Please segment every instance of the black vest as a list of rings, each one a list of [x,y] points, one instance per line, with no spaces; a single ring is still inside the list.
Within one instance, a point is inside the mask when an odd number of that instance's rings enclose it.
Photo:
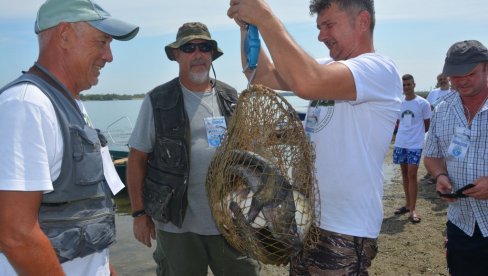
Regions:
[[[179,78],[175,78],[171,81],[155,88],[149,94],[153,110],[156,137],[153,151],[149,155],[147,171],[143,187],[144,206],[147,213],[156,220],[164,223],[171,222],[178,227],[182,226],[187,204],[187,191],[190,166],[190,151],[191,133],[189,119],[185,109],[183,95]],[[219,81],[215,87],[219,109],[225,118],[227,125],[237,102],[237,93],[235,89],[228,85]]]

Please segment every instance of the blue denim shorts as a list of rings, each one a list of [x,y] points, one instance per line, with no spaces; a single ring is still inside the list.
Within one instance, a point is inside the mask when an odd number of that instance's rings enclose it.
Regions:
[[[397,147],[394,147],[393,154],[393,163],[396,164],[408,164],[419,165],[422,153],[422,149],[409,149]]]

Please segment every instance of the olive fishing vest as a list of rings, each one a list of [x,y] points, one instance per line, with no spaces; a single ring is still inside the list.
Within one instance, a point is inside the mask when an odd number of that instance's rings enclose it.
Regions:
[[[115,212],[110,189],[104,177],[102,159],[100,149],[101,145],[97,131],[86,124],[81,114],[64,95],[44,79],[32,74],[25,74],[20,77],[0,90],[0,94],[8,88],[18,84],[28,82],[36,85],[52,102],[61,130],[64,145],[61,169],[59,177],[53,182],[54,191],[43,195],[39,213],[39,222],[42,230],[46,234],[55,250],[61,263],[79,257],[83,257],[106,248],[115,241]]]
[[[149,93],[153,111],[156,137],[153,151],[149,155],[146,174],[143,187],[143,198],[145,211],[154,219],[164,223],[170,222],[181,228],[186,210],[188,181],[190,166],[190,153],[191,133],[189,120],[184,104],[184,99],[179,78],[175,78],[171,81],[155,88]],[[214,88],[216,92],[219,109],[225,118],[227,123],[235,107],[237,100],[237,93],[235,89],[228,85],[219,81]]]

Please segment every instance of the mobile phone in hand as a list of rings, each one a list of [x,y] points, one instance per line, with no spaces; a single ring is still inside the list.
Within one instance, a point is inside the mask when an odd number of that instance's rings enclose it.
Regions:
[[[440,197],[449,198],[462,198],[467,197],[467,196],[463,194],[463,190],[464,191],[471,188],[475,186],[474,184],[470,183],[456,191],[457,192],[449,193],[442,193],[438,191],[438,193]]]

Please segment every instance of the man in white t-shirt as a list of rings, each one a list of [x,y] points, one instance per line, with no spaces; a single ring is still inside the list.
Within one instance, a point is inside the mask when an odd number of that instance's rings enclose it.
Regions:
[[[246,28],[245,22],[257,26],[273,59],[273,64],[261,49],[254,81],[274,89],[292,91],[299,97],[311,100],[305,124],[305,130],[316,151],[315,165],[320,193],[321,215],[319,229],[321,238],[317,249],[297,256],[291,260],[290,275],[361,275],[365,274],[377,252],[377,241],[383,218],[382,198],[383,192],[383,178],[382,165],[390,144],[401,103],[401,79],[394,63],[388,58],[374,52],[373,33],[375,22],[374,1],[325,1],[311,0],[310,13],[317,14],[316,25],[319,30],[318,39],[329,49],[332,60],[318,62],[304,51],[290,36],[283,25],[263,0],[231,0],[228,14],[241,28],[241,37],[245,38]],[[247,70],[246,74],[249,79],[253,72]],[[243,51],[242,61],[246,61]]]
[[[120,179],[114,179],[114,169],[102,136],[97,135],[97,131],[84,120],[86,114],[79,98],[80,93],[97,83],[101,68],[113,60],[110,44],[112,39],[129,40],[137,34],[139,27],[113,18],[98,5],[88,0],[67,1],[63,0],[48,0],[40,7],[34,27],[39,41],[39,56],[37,62],[23,75],[13,82],[0,89],[0,174],[0,275],[111,275],[115,273],[110,267],[108,257],[108,246],[115,240],[114,209],[112,197],[121,187]]]
[[[451,92],[453,92],[450,88],[450,84],[448,79],[446,75],[445,77],[442,73],[437,76],[437,88],[436,88],[429,92],[429,93],[426,99],[430,104],[432,109],[432,111],[442,98]]]
[[[419,164],[421,159],[423,144],[425,133],[429,128],[431,112],[430,105],[428,101],[421,97],[416,95],[414,91],[415,85],[413,76],[409,74],[405,74],[402,78],[403,82],[403,89],[405,97],[402,102],[400,115],[398,121],[398,129],[395,140],[393,154],[393,162],[400,165],[402,174],[402,179],[406,202],[404,206],[399,208],[394,213],[398,215],[406,213],[410,213],[409,220],[413,223],[419,223],[421,220],[416,211],[416,203],[418,187],[417,174]]]
[[[441,73],[437,75],[437,83],[436,88],[429,92],[429,93],[426,98],[429,103],[431,107],[432,112],[433,111],[435,107],[444,97],[452,92],[454,92],[455,91],[450,88],[450,83],[448,77]],[[428,173],[424,176],[424,179],[428,180],[430,183],[434,183],[434,180],[432,176]]]

